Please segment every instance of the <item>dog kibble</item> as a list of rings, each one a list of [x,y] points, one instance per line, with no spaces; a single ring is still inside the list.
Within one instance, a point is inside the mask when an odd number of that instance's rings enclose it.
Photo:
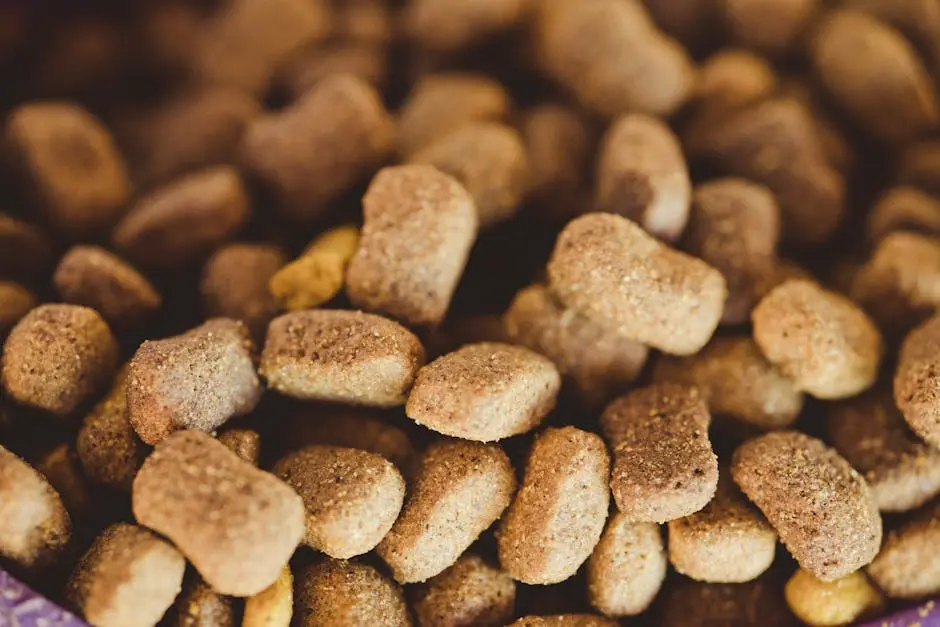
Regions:
[[[607,449],[598,435],[570,427],[547,429],[537,436],[529,452],[521,486],[499,527],[497,538],[501,565],[514,579],[530,584],[546,585],[560,582],[571,577],[590,556],[601,536],[607,517],[610,495],[608,484],[610,461]]]
[[[171,613],[170,627],[236,627],[237,623],[234,599],[219,594],[212,590],[210,586],[197,575],[193,575],[184,585],[182,592],[176,599],[176,607]]]
[[[373,567],[359,562],[326,558],[318,563],[300,572],[297,578],[297,626],[302,627],[358,627],[364,625],[381,625],[389,627],[410,627],[412,623],[403,595],[399,587]]]
[[[494,2],[487,0],[414,0],[408,4],[403,13],[403,27],[409,38],[423,48],[438,54],[453,54],[493,35],[519,25],[528,14],[530,3],[525,0],[501,0]]]
[[[619,624],[614,620],[598,616],[587,614],[568,614],[564,615],[542,616],[526,616],[510,624],[510,627],[615,627]]]
[[[905,186],[898,186],[885,193],[873,206],[868,218],[868,233],[870,241],[878,243],[895,231],[911,231],[928,235],[940,235],[940,200],[913,187]]]
[[[36,470],[40,472],[59,495],[72,520],[78,520],[86,518],[92,510],[92,499],[87,482],[83,474],[74,448],[70,444],[64,443],[58,445],[44,453],[36,459],[35,466]]]
[[[383,90],[389,78],[388,55],[384,47],[375,43],[362,41],[340,41],[306,48],[293,56],[282,68],[276,81],[291,100],[298,100],[322,81],[333,75],[344,74],[353,76],[371,85],[379,91]]]
[[[940,544],[940,507],[934,504],[922,511],[913,519],[889,533],[883,547],[873,562],[869,565],[867,572],[875,583],[889,598],[906,599],[919,599],[940,593],[940,564],[936,559],[937,548]]]
[[[831,582],[821,581],[805,570],[799,568],[785,585],[785,596],[790,610],[805,624],[814,627],[825,627],[849,625],[866,616],[872,616],[884,610],[884,600],[862,572],[856,572]]]
[[[295,311],[317,308],[330,301],[341,291],[345,281],[345,276],[349,263],[356,252],[359,240],[359,231],[355,226],[347,225],[332,229],[318,237],[308,246],[300,257],[280,269],[270,278],[269,289],[275,300],[281,308],[287,311]]]
[[[685,579],[675,582],[664,591],[659,624],[663,627],[713,627],[717,625],[733,625],[737,627],[795,627],[799,623],[788,610],[782,592],[782,582],[771,576],[765,576],[753,581],[737,584],[711,584]]]
[[[241,627],[289,627],[293,616],[294,594],[294,581],[292,573],[289,567],[285,566],[275,582],[263,591],[246,599],[244,609]]]
[[[934,316],[913,330],[906,336],[898,354],[897,366],[894,377],[894,400],[906,422],[917,435],[935,447],[940,446],[940,397],[937,393],[938,365],[938,349],[940,349],[940,317]]]
[[[5,338],[8,332],[31,310],[37,306],[38,302],[37,296],[24,286],[10,281],[0,281],[0,338]]]
[[[780,56],[792,51],[808,29],[819,10],[820,0],[726,0],[723,7],[725,21],[730,31],[731,39],[742,46],[773,56]]]
[[[24,281],[34,278],[49,266],[53,255],[52,244],[47,236],[39,227],[0,211],[0,275]]]
[[[721,317],[727,292],[725,281],[718,271],[701,261],[666,246],[646,233],[636,224],[622,217],[608,214],[592,213],[578,218],[569,223],[559,236],[547,268],[550,287],[564,305],[626,338],[637,341],[671,354],[694,354],[706,344],[715,330]]]
[[[515,613],[516,584],[508,574],[492,566],[475,554],[467,553],[452,566],[424,584],[419,585],[412,596],[412,604],[418,627],[460,627],[466,625],[482,627],[501,627],[511,621]]]
[[[248,429],[231,428],[223,431],[217,435],[217,439],[236,454],[239,458],[255,466],[259,464],[261,449],[261,439],[259,434],[255,431]]]

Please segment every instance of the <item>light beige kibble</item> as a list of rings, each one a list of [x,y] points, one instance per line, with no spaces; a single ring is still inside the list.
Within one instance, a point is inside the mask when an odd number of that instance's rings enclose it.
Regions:
[[[938,387],[940,350],[940,316],[934,316],[910,332],[905,338],[899,350],[893,385],[895,403],[907,423],[917,435],[935,447],[940,447],[940,396],[937,392]]]
[[[587,564],[588,596],[592,606],[605,615],[614,617],[631,616],[643,613],[654,600],[665,580],[668,564],[660,525],[652,523],[633,523],[619,511],[610,518],[608,525]]]
[[[411,603],[418,627],[457,627],[473,625],[477,627],[501,627],[509,622],[515,614],[516,584],[507,573],[491,565],[479,556],[468,551],[453,566],[414,589]]]
[[[325,558],[318,563],[299,572],[296,580],[297,594],[296,599],[297,617],[296,624],[300,627],[359,627],[365,625],[381,625],[389,627],[410,627],[412,623],[401,589],[372,566],[358,562]]]
[[[940,506],[933,504],[923,510],[913,519],[889,533],[885,542],[874,561],[869,565],[867,572],[874,582],[889,598],[906,599],[919,599],[934,596],[940,592],[940,563],[936,558],[938,547],[940,543]]]
[[[862,617],[871,616],[884,611],[884,600],[879,592],[869,581],[863,572],[858,571],[831,582],[821,581],[805,570],[799,568],[785,585],[785,597],[790,610],[804,623],[813,627],[837,627],[851,624]]]

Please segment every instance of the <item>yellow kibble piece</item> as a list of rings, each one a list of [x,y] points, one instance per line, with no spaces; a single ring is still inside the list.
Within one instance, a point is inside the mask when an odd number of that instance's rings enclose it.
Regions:
[[[277,580],[269,587],[255,595],[246,599],[242,627],[290,627],[293,611],[293,577],[289,567],[285,566]]]
[[[284,267],[271,278],[269,288],[280,307],[287,311],[296,311],[316,308],[332,300],[343,287],[346,269],[357,248],[359,239],[359,231],[355,226],[345,225],[333,229],[321,235],[310,244],[299,258]]]
[[[858,571],[839,579],[829,582],[821,581],[805,570],[799,569],[789,580],[785,587],[785,598],[790,609],[802,622],[813,627],[836,627],[849,624],[864,616],[876,614],[884,608],[883,598],[862,572]]]

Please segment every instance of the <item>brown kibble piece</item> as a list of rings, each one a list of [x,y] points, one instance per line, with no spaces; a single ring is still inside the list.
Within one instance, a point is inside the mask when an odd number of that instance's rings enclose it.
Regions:
[[[818,0],[725,0],[723,6],[724,15],[732,40],[741,45],[771,56],[782,56],[794,51],[814,20],[822,2]]]
[[[697,114],[705,118],[718,114],[726,113],[740,106],[756,102],[772,95],[777,89],[777,78],[772,65],[765,59],[747,50],[736,48],[729,48],[716,52],[705,60],[699,68],[691,104],[696,107]]]
[[[0,280],[0,338],[4,338],[7,334],[27,313],[38,305],[38,297],[25,287],[13,282]]]
[[[176,610],[171,614],[172,618],[168,623],[169,627],[236,627],[237,623],[235,604],[233,599],[219,594],[212,590],[210,586],[197,575],[193,575],[184,585],[182,592],[176,600]]]
[[[632,522],[663,522],[689,515],[702,509],[714,497],[718,482],[718,463],[707,434],[711,418],[706,401],[697,388],[668,383],[660,383],[636,390],[610,404],[601,416],[601,427],[614,452],[614,461],[610,484],[617,507]]]
[[[654,600],[664,582],[668,565],[660,526],[652,523],[631,523],[624,514],[618,512],[611,517],[607,527],[587,564],[588,594],[591,605],[605,615],[615,617],[636,615],[645,611]]]
[[[111,136],[101,122],[79,105],[65,101],[26,103],[13,110],[7,121],[5,139],[15,164],[27,181],[32,195],[50,224],[70,239],[78,239],[99,234],[113,225],[120,217],[131,191],[125,164]]]
[[[412,623],[403,595],[399,587],[374,568],[359,562],[325,558],[318,563],[300,572],[297,578],[297,601],[298,627],[359,627],[365,625],[382,625],[388,627],[410,627]]]
[[[869,565],[867,572],[874,582],[889,598],[906,599],[919,599],[934,596],[940,592],[940,562],[936,559],[938,547],[940,543],[940,508],[936,503],[919,512],[917,517],[888,534],[887,540],[875,560]]]
[[[149,627],[156,624],[170,607],[181,589],[186,563],[184,557],[172,546],[142,527],[119,522],[104,530],[78,564],[67,589],[70,601],[88,621],[97,627]]]
[[[824,627],[849,625],[861,618],[883,612],[885,608],[882,596],[863,573],[858,571],[832,582],[821,581],[805,570],[799,568],[786,583],[785,594],[789,608],[802,622],[813,627]]]
[[[277,81],[281,88],[291,100],[298,100],[322,81],[331,76],[339,74],[346,74],[354,76],[371,85],[380,92],[384,89],[388,81],[389,67],[389,56],[384,46],[372,42],[360,41],[335,41],[325,45],[308,47],[294,55],[281,69]]]
[[[824,581],[834,581],[868,564],[875,556],[881,543],[882,525],[873,493],[864,480],[838,453],[819,440],[795,431],[782,431],[767,434],[746,442],[735,451],[731,469],[734,480],[745,494],[763,513],[778,533],[781,540],[803,568]]]
[[[897,365],[894,378],[894,400],[906,422],[917,435],[935,447],[940,447],[940,396],[937,392],[940,371],[940,316],[934,316],[913,330],[906,336],[898,354]]]
[[[433,445],[426,451],[403,510],[391,530],[375,550],[391,568],[396,580],[402,583],[422,582],[439,574],[452,565],[476,539],[500,517],[508,505],[516,486],[515,474],[507,456],[497,445],[451,440]]]
[[[172,434],[160,443],[145,462],[134,481],[132,496],[134,514],[138,522],[169,538],[196,568],[209,585],[219,593],[236,596],[252,596],[273,583],[299,543],[304,531],[304,508],[302,499],[287,485],[272,475],[254,468],[208,434],[190,430]]]
[[[510,624],[510,627],[615,627],[619,624],[614,620],[598,616],[587,614],[567,614],[565,615],[541,616],[529,616],[523,617]]]
[[[42,569],[54,563],[69,542],[71,534],[71,521],[60,497],[43,476],[21,459],[0,445],[0,555],[27,569]]]
[[[573,576],[591,554],[600,539],[607,517],[610,498],[608,483],[610,460],[606,447],[598,435],[570,427],[547,429],[537,436],[528,454],[523,481],[497,532],[500,564],[513,578],[528,584],[555,584]]]
[[[330,310],[313,310],[291,313],[278,317],[271,323],[261,359],[260,371],[270,387],[283,394],[304,400],[332,401],[365,406],[391,407],[403,404],[417,372],[424,362],[424,350],[417,337],[401,325],[379,316],[352,311]]]
[[[284,566],[277,580],[270,586],[261,592],[246,599],[241,627],[290,627],[293,611],[294,592],[293,588],[294,581],[292,573],[288,566]]]
[[[144,342],[130,361],[126,392],[126,399],[130,422],[143,441],[153,446],[174,431],[185,429],[200,429],[210,433],[231,418],[251,411],[260,399],[261,388],[253,360],[253,345],[244,324],[233,320],[217,317],[181,335],[161,340]]]
[[[407,4],[402,16],[403,26],[409,38],[423,48],[436,54],[454,54],[489,37],[519,25],[528,14],[530,3],[525,0],[500,0],[496,2],[489,0],[415,0]]]
[[[602,142],[598,159],[594,204],[595,210],[624,216],[640,225],[649,233],[667,242],[675,242],[684,230],[689,216],[691,185],[689,174],[679,141],[667,124],[656,118],[640,114],[628,114],[613,121]]]
[[[35,225],[4,213],[0,213],[0,275],[26,281],[33,278],[47,268],[51,263],[53,254],[51,242],[45,233]]]
[[[765,268],[765,272],[758,278],[755,284],[755,295],[757,302],[778,286],[792,279],[814,281],[815,279],[812,273],[803,267],[787,259],[778,258],[769,267]]]
[[[306,508],[306,535],[304,541],[309,547],[338,559],[346,559],[369,552],[384,538],[399,515],[405,496],[405,481],[391,462],[376,454],[355,449],[317,445],[312,445],[287,455],[274,466],[272,472],[296,490],[303,500]]]
[[[548,359],[526,348],[497,343],[479,343],[465,346],[434,361],[419,371],[406,405],[406,415],[417,423],[445,435],[483,442],[494,441],[527,432],[536,427],[554,407],[561,382],[557,369]]]
[[[795,383],[797,387],[820,399],[835,399],[853,396],[869,388],[876,379],[884,349],[882,337],[871,319],[854,303],[841,295],[825,290],[812,281],[790,280],[779,286],[764,297],[752,313],[754,338],[766,358]]]
[[[412,325],[436,325],[443,319],[476,237],[477,213],[472,197],[455,179],[429,166],[410,165],[384,168],[373,179],[363,199],[364,222],[359,247],[348,268],[346,292],[353,304],[384,313]]]
[[[853,10],[839,10],[830,12],[818,27],[810,46],[814,67],[831,96],[870,133],[880,140],[899,143],[910,140],[936,125],[939,119],[937,94],[930,76],[912,45],[896,30],[872,16]]]
[[[161,306],[162,299],[149,280],[119,257],[98,246],[78,245],[68,250],[61,259],[53,277],[53,281],[58,292],[65,302],[86,306],[97,310],[108,323],[116,328],[126,329],[141,324]]]
[[[67,443],[62,443],[46,451],[36,460],[35,467],[43,475],[59,496],[73,520],[86,518],[91,511],[92,502],[85,477],[82,472],[77,456],[73,447]]]
[[[720,337],[714,339],[698,354],[683,358],[663,356],[656,360],[653,370],[653,380],[657,382],[670,382],[697,387],[705,399],[712,414],[732,418],[762,429],[784,428],[792,424],[800,414],[804,403],[803,395],[788,378],[766,360],[751,337]]]
[[[285,266],[270,278],[269,289],[275,300],[283,310],[294,311],[317,308],[330,301],[342,290],[348,265],[356,252],[359,240],[359,229],[351,225],[344,225],[327,231],[313,240],[300,257]]]
[[[452,566],[427,582],[416,587],[411,601],[418,627],[460,627],[472,625],[478,627],[501,627],[509,622],[515,614],[516,584],[508,574],[490,565],[476,554],[466,553]]]
[[[899,186],[889,190],[876,202],[869,215],[868,222],[868,231],[869,239],[876,244],[895,231],[910,231],[935,236],[940,235],[940,200],[913,187]]]
[[[682,578],[672,581],[664,592],[660,612],[660,621],[656,624],[662,627],[714,627],[718,625],[732,627],[797,627],[799,623],[788,610],[783,597],[781,581],[769,574],[754,581],[738,584],[710,584]]]
[[[2,358],[2,384],[8,395],[18,402],[59,415],[67,415],[83,401],[100,390],[114,373],[117,365],[118,347],[115,339],[107,325],[95,311],[81,306],[61,304],[46,304],[35,308],[25,315],[13,329],[5,343]]]
[[[231,167],[219,166],[188,175],[154,191],[140,200],[115,229],[112,238],[115,247],[130,260],[144,267],[159,269],[174,269],[197,259],[236,234],[247,222],[250,212],[248,194],[238,173]]]
[[[231,428],[233,429],[227,429],[217,435],[217,439],[236,454],[241,459],[255,466],[259,464],[261,449],[261,440],[260,436],[256,431],[249,429]]]
[[[335,75],[324,79],[297,101],[281,111],[260,117],[250,124],[243,138],[240,149],[240,162],[245,171],[265,185],[276,199],[278,208],[289,218],[297,222],[306,223],[318,218],[341,194],[379,167],[392,150],[394,137],[393,124],[376,90],[362,79],[349,75]]]
[[[564,305],[620,335],[672,354],[692,354],[700,350],[714,333],[722,313],[726,296],[725,281],[719,272],[703,262],[668,247],[643,231],[639,226],[620,216],[592,212],[570,222],[560,234],[548,265],[549,286]]]

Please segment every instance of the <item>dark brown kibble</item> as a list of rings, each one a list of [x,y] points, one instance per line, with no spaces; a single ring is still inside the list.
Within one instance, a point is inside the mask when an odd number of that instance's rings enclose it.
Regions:
[[[568,614],[564,615],[542,616],[528,616],[521,618],[510,624],[510,627],[615,627],[619,624],[615,620],[588,614]]]
[[[478,555],[468,552],[447,570],[423,584],[416,586],[410,596],[418,627],[459,627],[473,625],[479,627],[501,627],[509,622],[515,614],[516,584],[507,573],[489,564]]]
[[[31,310],[38,305],[38,300],[35,294],[25,287],[13,282],[0,280],[0,338],[5,338],[8,332]]]
[[[223,431],[217,435],[217,439],[236,454],[239,458],[255,466],[259,465],[261,450],[261,439],[259,434],[255,431],[250,429],[232,428]]]
[[[86,519],[92,510],[92,495],[73,446],[67,443],[62,443],[46,451],[35,460],[35,467],[46,479],[59,495],[68,512],[73,520]]]
[[[4,213],[0,213],[0,275],[26,281],[35,277],[50,266],[53,254],[52,245],[47,235],[37,226]]]
[[[297,577],[297,626],[302,627],[359,627],[365,625],[382,625],[388,627],[410,627],[412,623],[401,589],[373,567],[359,562],[324,558],[316,564],[301,571]]]
[[[819,0],[726,0],[723,4],[722,12],[733,41],[743,46],[774,57],[784,56],[794,51],[817,15],[823,2]]]
[[[934,236],[940,235],[940,200],[914,187],[900,186],[891,189],[878,199],[868,216],[868,234],[870,241],[876,244],[895,231],[909,231]],[[936,168],[940,171],[940,160]]]
[[[176,609],[170,613],[169,627],[236,627],[238,621],[234,599],[218,594],[203,580],[195,574],[184,584],[182,592],[176,599]]]

